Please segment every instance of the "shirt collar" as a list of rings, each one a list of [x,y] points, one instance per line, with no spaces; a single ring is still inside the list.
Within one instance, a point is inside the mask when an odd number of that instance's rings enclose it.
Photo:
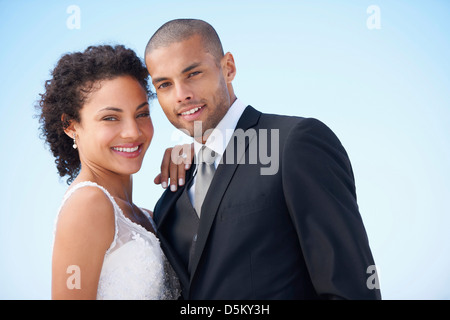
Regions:
[[[220,155],[215,160],[216,168],[234,132],[238,122],[244,111],[246,106],[240,99],[236,99],[220,122],[213,130],[205,143],[205,147],[206,146]],[[194,139],[194,150],[196,156],[203,145]]]

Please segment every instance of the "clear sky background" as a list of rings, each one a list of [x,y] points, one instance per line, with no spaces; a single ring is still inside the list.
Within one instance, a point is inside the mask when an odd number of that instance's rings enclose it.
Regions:
[[[0,0],[0,142],[0,299],[49,299],[51,282],[51,251],[55,216],[67,186],[58,176],[52,155],[39,136],[39,125],[34,107],[52,68],[63,53],[84,50],[89,44],[123,44],[133,49],[142,57],[147,40],[161,24],[175,18],[199,18],[210,22],[219,33],[225,50],[232,52],[238,69],[234,84],[236,96],[263,112],[318,118],[325,123],[337,134],[347,151],[353,164],[359,205],[379,274],[383,299],[450,299],[450,185],[450,1],[379,0],[327,1],[96,1],[52,1]],[[182,141],[155,101],[151,104],[155,135],[142,169],[134,178],[134,202],[152,210],[163,189],[153,184],[164,149]],[[80,10],[79,21],[74,19],[71,4]]]

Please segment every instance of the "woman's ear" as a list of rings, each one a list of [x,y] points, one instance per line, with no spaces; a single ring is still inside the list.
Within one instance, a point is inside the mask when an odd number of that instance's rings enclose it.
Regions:
[[[224,73],[225,78],[227,82],[227,83],[231,83],[233,80],[236,74],[236,68],[233,56],[230,52],[227,52],[222,59],[222,66]]]
[[[62,127],[63,125],[64,131],[72,140],[76,132],[74,125],[74,121],[69,119],[69,117],[65,114],[64,113],[61,117]]]

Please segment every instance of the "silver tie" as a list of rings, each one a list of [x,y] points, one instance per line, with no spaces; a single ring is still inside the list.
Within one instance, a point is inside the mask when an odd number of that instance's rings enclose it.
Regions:
[[[214,162],[217,155],[214,151],[210,149],[203,145],[199,153],[198,166],[196,177],[195,186],[195,204],[194,206],[199,218],[201,214],[201,208],[210,184],[213,178],[215,171],[215,167]]]

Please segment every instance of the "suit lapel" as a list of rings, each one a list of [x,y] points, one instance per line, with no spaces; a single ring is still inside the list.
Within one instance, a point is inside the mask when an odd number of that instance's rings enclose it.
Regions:
[[[178,188],[178,189],[175,193],[169,190],[165,191],[155,208],[154,213],[158,212],[157,216],[157,220],[156,222],[158,227],[163,224],[165,219],[172,208],[182,193],[185,187]],[[186,182],[184,186],[189,186],[193,177],[193,173],[195,170],[195,164],[192,165],[188,172],[186,172]],[[165,205],[159,205],[163,203]]]
[[[168,259],[177,273],[181,282],[184,288],[189,288],[189,276],[183,264],[178,255],[175,251],[170,244],[171,241],[165,237],[164,233],[159,231],[159,230],[164,228],[164,224],[167,217],[175,205],[177,200],[179,199],[183,192],[184,188],[178,188],[177,192],[172,192],[169,190],[165,191],[163,195],[155,207],[154,212],[157,213],[157,217],[156,222],[158,231],[157,232],[159,240],[160,238],[161,245]],[[186,174],[186,182],[185,186],[189,186],[191,184],[193,176],[193,172],[195,171],[195,164],[193,164],[190,169]]]
[[[216,216],[216,214],[226,190],[240,162],[243,158],[249,143],[256,135],[256,131],[252,131],[246,132],[247,140],[242,137],[238,137],[235,141],[236,134],[244,131],[256,125],[261,114],[252,107],[248,106],[242,115],[236,127],[235,132],[230,140],[224,153],[221,162],[216,171],[202,206],[202,214],[197,235],[197,240],[191,263],[191,281],[192,281],[203,251],[205,247],[210,230]],[[230,153],[233,155],[231,158]]]

